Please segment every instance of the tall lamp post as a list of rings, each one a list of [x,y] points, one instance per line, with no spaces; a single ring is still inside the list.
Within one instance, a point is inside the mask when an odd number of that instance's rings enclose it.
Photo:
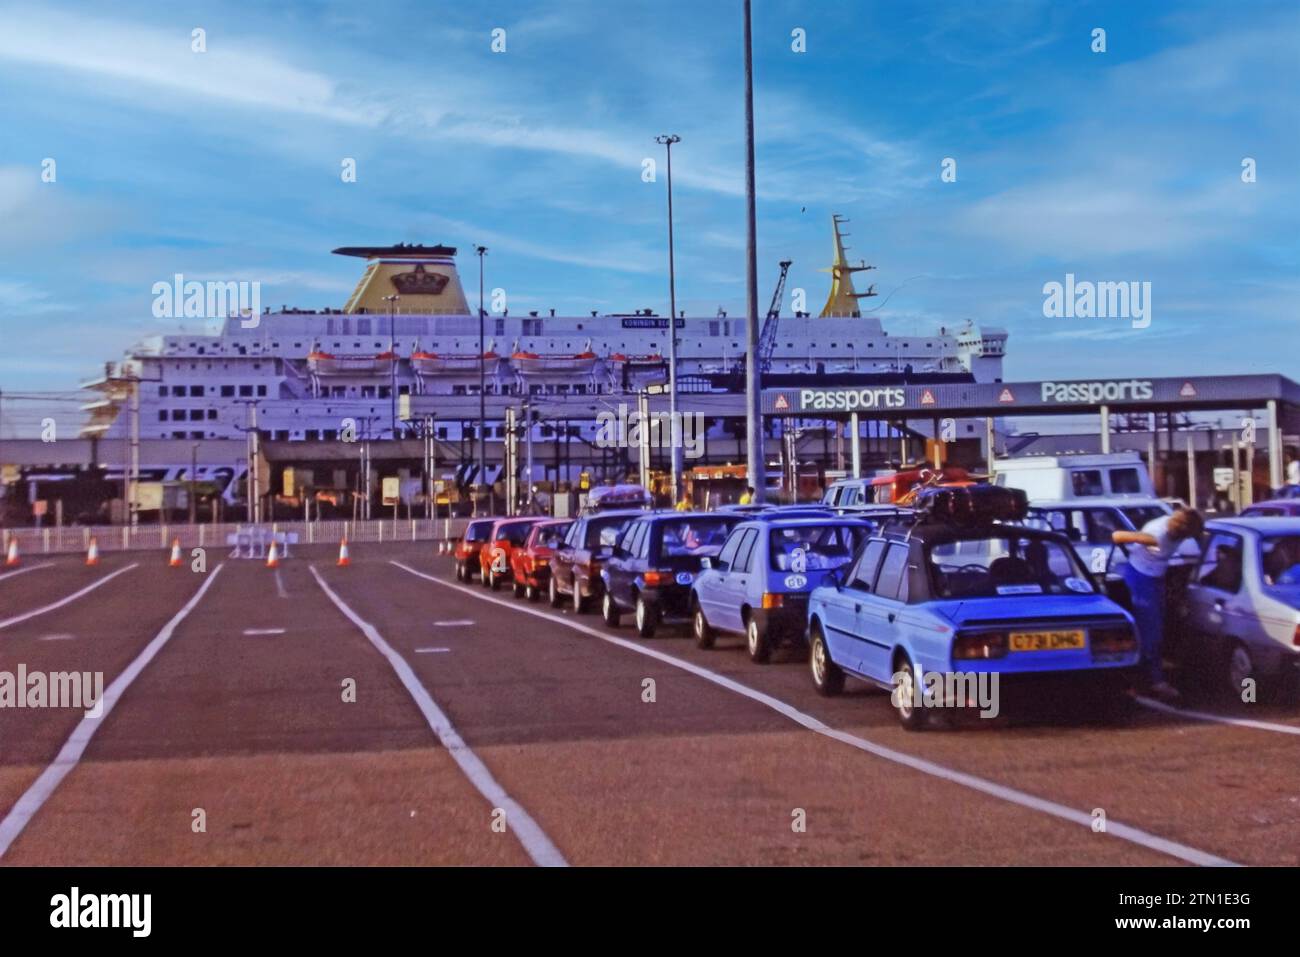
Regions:
[[[669,261],[670,307],[668,322],[669,344],[669,404],[671,447],[670,460],[672,500],[674,505],[679,501],[682,466],[681,436],[677,408],[676,316],[673,211],[671,149],[681,138],[675,134],[656,136],[656,142],[665,146],[667,158],[668,247]]]
[[[390,330],[389,353],[391,358],[390,373],[390,431],[393,439],[397,439],[396,418],[396,370],[397,364],[395,350],[394,311],[395,305],[401,297],[396,294],[392,294],[383,297],[383,301],[387,302],[389,308]]]
[[[486,450],[485,439],[486,415],[485,386],[486,382],[485,367],[485,320],[484,297],[484,258],[488,247],[480,245],[475,248],[479,261],[479,304],[478,308],[479,328],[479,415],[477,435],[478,443],[479,484],[486,487]]]
[[[756,213],[751,0],[743,0],[744,37],[746,160],[747,250],[747,330],[746,353],[746,415],[747,471],[749,483],[754,489],[753,500],[755,504],[765,502],[766,482],[766,466],[761,411],[761,372],[759,368],[758,349],[759,332],[756,253]]]

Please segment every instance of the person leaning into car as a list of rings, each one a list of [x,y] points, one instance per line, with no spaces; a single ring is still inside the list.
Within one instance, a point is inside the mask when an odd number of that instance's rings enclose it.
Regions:
[[[1142,653],[1142,660],[1149,692],[1160,698],[1175,698],[1178,693],[1165,679],[1162,668],[1161,651],[1164,633],[1165,603],[1166,596],[1165,579],[1169,561],[1184,540],[1198,536],[1204,527],[1202,517],[1195,509],[1181,508],[1171,514],[1159,517],[1145,524],[1140,531],[1119,530],[1112,533],[1112,539],[1115,544],[1140,546],[1128,550],[1128,561],[1123,567],[1123,574],[1132,599],[1132,607]]]

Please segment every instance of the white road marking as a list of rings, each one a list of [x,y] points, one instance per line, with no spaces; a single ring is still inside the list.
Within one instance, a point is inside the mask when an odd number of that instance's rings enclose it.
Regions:
[[[464,627],[474,625],[474,621],[467,619],[458,619],[456,620],[446,620],[436,621],[432,624],[437,627]]]
[[[282,628],[265,628],[263,629],[253,628],[251,629],[246,629],[241,633],[245,636],[262,636],[281,635],[285,633],[286,629]]]
[[[489,770],[463,740],[403,657],[388,644],[374,626],[360,618],[326,583],[315,567],[311,565],[311,572],[322,589],[335,605],[369,640],[388,661],[421,711],[430,727],[456,763],[492,807],[505,809],[508,825],[535,864],[543,866],[568,866],[562,854],[527,811],[510,796],[495,779]]]
[[[963,787],[1091,829],[1094,822],[1091,814],[899,751],[834,728],[782,701],[696,664],[562,617],[496,597],[467,590],[456,584],[419,571],[397,561],[389,560],[392,564],[416,576],[518,612],[536,616],[681,669],[766,706],[808,729],[873,755]],[[1238,866],[1236,862],[1157,836],[1110,818],[1105,834],[1193,864],[1205,866]]]
[[[27,790],[0,823],[0,859],[11,845],[64,779],[77,765],[96,731],[112,711],[121,696],[170,639],[175,630],[197,605],[222,569],[220,563],[207,577],[199,589],[104,692],[99,717],[83,717],[71,734],[54,760]]]
[[[415,653],[420,654],[445,653],[450,651],[450,649],[445,647],[428,647],[426,648],[418,648],[414,649]]]
[[[0,630],[60,608],[91,592],[117,576],[138,567],[138,563],[134,563],[115,571],[103,577],[74,593],[58,601],[22,614],[0,621]]]
[[[71,640],[75,639],[75,635],[64,633],[59,633],[42,636],[37,640],[44,641],[52,641]]]
[[[1295,726],[1235,717],[1205,712],[1193,711],[1175,707],[1160,701],[1142,696],[1136,696],[1137,702],[1150,709],[1185,718],[1292,735],[1300,735],[1300,726]]]
[[[47,562],[34,565],[22,567],[11,571],[0,574],[0,581],[33,571],[45,568],[52,567],[54,563]]]
[[[281,575],[280,568],[275,568],[275,578],[277,590],[280,598],[287,599],[290,597],[284,585]]]

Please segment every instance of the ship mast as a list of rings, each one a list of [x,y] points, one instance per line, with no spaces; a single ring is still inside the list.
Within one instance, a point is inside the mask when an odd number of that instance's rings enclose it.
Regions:
[[[834,251],[832,267],[820,271],[832,273],[831,291],[825,306],[820,314],[821,318],[838,317],[861,317],[858,300],[876,295],[874,283],[863,293],[856,292],[852,280],[852,273],[873,270],[877,267],[867,265],[862,259],[857,266],[850,264],[845,254],[848,247],[843,244],[844,237],[850,235],[841,231],[841,225],[850,220],[833,213]]]

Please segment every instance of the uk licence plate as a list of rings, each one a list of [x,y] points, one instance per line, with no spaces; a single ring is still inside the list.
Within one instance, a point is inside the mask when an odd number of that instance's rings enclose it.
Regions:
[[[1086,646],[1084,630],[1010,632],[1010,650],[1015,651],[1065,650],[1082,649]]]

